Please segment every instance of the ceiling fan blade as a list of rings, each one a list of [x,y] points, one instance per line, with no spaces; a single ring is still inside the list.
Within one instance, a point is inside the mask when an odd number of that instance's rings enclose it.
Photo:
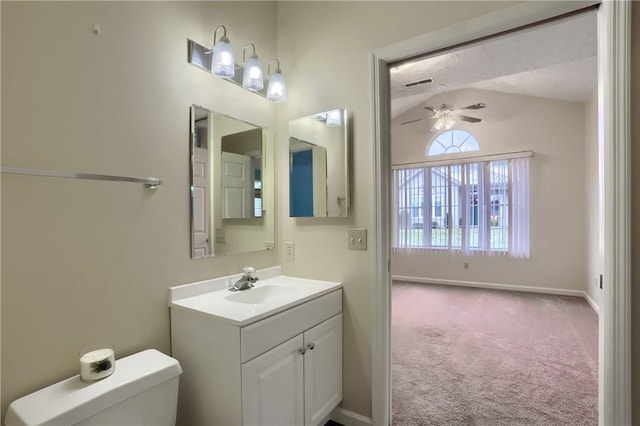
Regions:
[[[436,112],[436,108],[431,106],[425,106],[424,109],[426,109],[435,113]]]
[[[421,121],[427,118],[428,117],[424,117],[422,118],[416,119],[400,123],[402,124],[400,125],[404,125],[416,122]]]
[[[476,123],[481,122],[481,119],[479,118],[462,115],[456,115],[456,118],[461,119],[459,120],[466,121],[472,123]]]
[[[476,110],[484,108],[485,108],[488,106],[484,103],[478,103],[471,105],[459,109],[464,110]]]

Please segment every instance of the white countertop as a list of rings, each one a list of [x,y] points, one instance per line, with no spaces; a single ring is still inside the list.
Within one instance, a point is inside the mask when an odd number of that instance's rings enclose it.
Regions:
[[[224,277],[218,279],[171,288],[169,306],[173,309],[183,309],[225,321],[238,326],[245,326],[262,319],[292,307],[336,290],[342,287],[342,283],[299,278],[281,275],[272,276],[279,271],[279,267],[257,272],[257,277],[268,276],[258,280],[253,288],[234,292],[229,291],[226,287],[240,276]]]

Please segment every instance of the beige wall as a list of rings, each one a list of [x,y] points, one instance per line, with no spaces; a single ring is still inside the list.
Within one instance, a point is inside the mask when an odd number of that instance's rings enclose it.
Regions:
[[[640,397],[640,227],[637,221],[632,220],[631,273],[632,286],[631,299],[632,310],[631,314],[632,334],[632,390],[633,412],[633,424],[640,424],[640,406],[637,402]],[[632,32],[631,49],[631,92],[630,96],[631,108],[631,117],[640,109],[640,56],[637,49],[640,44],[640,4],[635,1],[632,6],[631,28]],[[631,171],[631,200],[632,218],[640,218],[640,167],[632,166]],[[632,165],[640,165],[640,120],[631,118],[631,157],[630,161]]]
[[[449,252],[435,253],[406,252],[396,253],[392,256],[392,275],[400,276],[577,290],[585,290],[586,271],[585,167],[585,141],[584,104],[472,89],[465,89],[438,95],[397,117],[392,123],[392,164],[424,161],[426,148],[435,134],[428,132],[433,120],[424,120],[407,126],[400,123],[428,114],[422,106],[445,103],[460,106],[483,102],[489,106],[470,115],[481,117],[483,121],[477,124],[458,122],[455,127],[470,131],[477,139],[481,149],[476,154],[492,154],[528,150],[535,152],[530,161],[530,259],[524,259],[496,256],[453,254]],[[464,269],[464,262],[469,263],[469,269]]]
[[[585,200],[586,204],[585,211],[587,218],[586,228],[587,270],[585,290],[599,308],[602,304],[602,291],[599,287],[599,277],[604,271],[604,255],[603,248],[604,242],[601,241],[601,232],[603,224],[601,219],[602,209],[600,190],[602,182],[599,170],[600,164],[600,143],[604,141],[599,137],[598,124],[598,97],[597,90],[595,90],[589,101],[585,103],[585,136],[586,140],[585,159],[586,163],[585,170]]]
[[[281,215],[279,244],[285,241],[295,241],[295,262],[281,262],[286,274],[342,281],[344,285],[344,396],[342,407],[366,416],[371,416],[371,359],[372,331],[373,245],[376,237],[373,233],[374,217],[373,192],[373,150],[370,51],[511,5],[505,2],[293,2],[281,2],[278,6],[278,42],[279,54],[288,86],[288,101],[279,107],[279,160],[287,159],[287,121],[338,107],[346,107],[352,114],[352,205],[348,218],[332,219],[287,219],[288,203],[286,196],[278,198]],[[347,251],[347,229],[355,226],[368,228],[369,251]],[[288,188],[287,170],[280,167],[279,188]]]
[[[296,242],[296,261],[282,263],[287,274],[344,281],[344,407],[366,416],[371,414],[371,352],[373,252],[346,251],[346,230],[352,226],[366,226],[373,245],[373,153],[369,51],[510,5],[505,2],[313,2],[205,3],[2,3],[2,165],[112,173],[157,175],[166,183],[152,194],[133,184],[100,183],[4,175],[2,181],[2,417],[9,400],[76,373],[76,352],[84,345],[95,341],[115,343],[119,357],[151,346],[169,352],[169,319],[165,295],[169,286],[237,272],[248,263],[258,268],[277,264],[283,241]],[[277,252],[191,261],[188,218],[188,108],[193,103],[277,130]],[[348,219],[288,219],[287,137],[289,120],[339,106],[349,107],[353,114],[352,205]],[[225,23],[234,47],[254,40],[262,59],[279,56],[288,86],[288,101],[277,108],[257,98],[186,64],[186,37],[210,45],[214,26]],[[103,32],[96,37],[88,31],[94,21],[100,24]],[[640,369],[634,369],[634,390],[640,391]],[[634,338],[634,359],[640,359],[640,339]],[[634,217],[640,216],[640,197],[635,197]],[[634,242],[640,241],[640,232],[634,227]],[[635,86],[633,101],[640,100],[640,93]],[[634,292],[634,304],[640,307],[640,296]],[[634,158],[640,163],[640,150],[634,150]],[[640,324],[640,314],[634,313],[634,324]],[[635,39],[640,42],[640,29],[637,25]]]
[[[210,46],[215,26],[224,23],[235,49],[252,40],[263,59],[276,57],[276,6],[274,2],[238,3],[172,2],[2,2],[2,165],[111,174],[158,176],[164,183],[155,191],[145,190],[141,184],[88,181],[9,175],[2,176],[2,419],[10,400],[77,373],[78,350],[92,343],[114,343],[118,357],[150,347],[170,352],[167,287],[239,272],[247,264],[260,268],[279,264],[275,251],[191,261],[189,229],[189,106],[195,104],[273,129],[276,124],[276,105],[214,77],[187,63],[187,37]],[[102,30],[97,36],[89,29],[97,22]]]

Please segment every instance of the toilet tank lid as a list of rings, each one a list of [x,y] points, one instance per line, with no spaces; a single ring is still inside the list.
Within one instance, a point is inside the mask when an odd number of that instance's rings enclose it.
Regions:
[[[16,400],[10,404],[5,419],[5,425],[75,424],[107,408],[139,393],[180,375],[182,371],[178,361],[154,349],[150,349],[116,360],[114,373],[105,379],[89,383],[82,382],[78,375],[42,389]]]

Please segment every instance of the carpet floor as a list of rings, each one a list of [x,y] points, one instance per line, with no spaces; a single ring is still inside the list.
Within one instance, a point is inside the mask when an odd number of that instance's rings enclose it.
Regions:
[[[393,426],[412,425],[598,425],[598,317],[584,299],[575,297],[435,285],[395,282],[393,286],[392,319],[392,401]]]

